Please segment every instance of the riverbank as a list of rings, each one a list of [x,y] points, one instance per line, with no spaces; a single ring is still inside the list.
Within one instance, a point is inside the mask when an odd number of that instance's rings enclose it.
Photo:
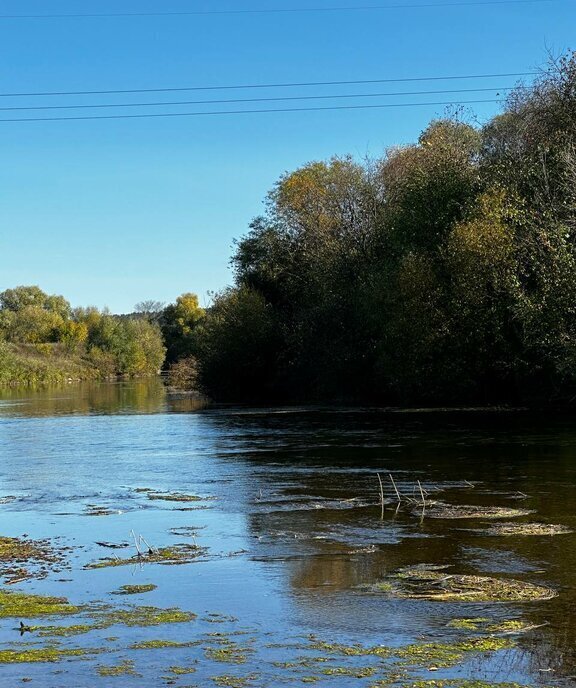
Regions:
[[[53,385],[64,384],[71,381],[77,382],[101,379],[105,377],[97,367],[82,354],[68,351],[63,347],[55,344],[14,344],[3,342],[0,345],[0,386],[20,386]]]

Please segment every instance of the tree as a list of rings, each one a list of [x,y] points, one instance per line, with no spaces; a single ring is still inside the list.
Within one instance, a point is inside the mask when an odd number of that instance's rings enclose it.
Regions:
[[[198,297],[192,293],[186,293],[179,296],[174,304],[167,305],[158,319],[167,349],[167,362],[171,363],[181,358],[195,354],[195,343],[194,334],[205,313],[204,309],[200,307]]]

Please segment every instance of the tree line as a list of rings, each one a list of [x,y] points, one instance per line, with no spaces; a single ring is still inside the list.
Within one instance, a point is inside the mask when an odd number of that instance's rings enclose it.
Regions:
[[[415,144],[390,149],[379,159],[359,163],[347,156],[311,163],[281,177],[268,196],[265,213],[253,221],[247,234],[238,243],[232,260],[236,284],[217,295],[207,312],[190,324],[189,333],[180,340],[179,356],[194,356],[199,382],[216,399],[240,401],[269,400],[354,400],[384,403],[493,402],[555,401],[573,398],[576,388],[576,53],[551,61],[531,86],[518,86],[510,95],[502,112],[483,126],[473,126],[457,114],[431,122]]]

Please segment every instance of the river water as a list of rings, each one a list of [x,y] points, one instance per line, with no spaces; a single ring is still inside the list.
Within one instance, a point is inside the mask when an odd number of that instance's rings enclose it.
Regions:
[[[6,390],[0,393],[0,536],[45,541],[59,553],[58,561],[21,564],[27,575],[4,569],[4,591],[66,597],[78,612],[62,617],[0,617],[0,686],[26,683],[44,688],[195,686],[276,686],[315,683],[328,686],[397,686],[576,685],[576,534],[495,536],[489,529],[498,521],[486,518],[433,518],[433,502],[524,510],[533,512],[505,522],[556,524],[576,531],[576,426],[570,417],[546,418],[520,411],[411,411],[334,408],[206,408],[190,398],[170,396],[160,381],[72,386],[59,390]],[[538,601],[466,601],[397,594],[394,586],[373,587],[421,564],[452,575],[513,579],[551,588],[555,597]],[[124,622],[141,608],[195,613],[179,623]],[[445,651],[487,637],[506,641],[493,651],[466,652],[446,662]],[[114,595],[124,586],[157,586],[149,591],[127,596]],[[71,633],[42,634],[42,628],[82,627]],[[521,632],[488,631],[514,620]],[[47,647],[52,661],[27,661]],[[169,550],[166,561],[148,560],[150,552]],[[173,561],[180,551],[193,551],[193,558]],[[378,473],[382,479],[386,506],[382,511]],[[405,501],[399,507],[390,474]],[[112,616],[118,609],[128,612],[124,620]],[[426,492],[421,513],[419,483]],[[17,632],[22,620],[28,630]]]

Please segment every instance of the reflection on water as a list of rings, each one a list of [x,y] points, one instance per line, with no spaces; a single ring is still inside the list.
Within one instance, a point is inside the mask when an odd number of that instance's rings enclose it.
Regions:
[[[399,645],[421,639],[454,640],[458,633],[449,623],[457,617],[486,617],[495,621],[521,618],[539,628],[518,637],[518,648],[495,661],[480,657],[462,674],[490,680],[572,685],[576,666],[575,535],[494,537],[487,534],[486,520],[448,520],[424,518],[389,504],[381,515],[377,474],[393,473],[400,491],[411,495],[418,479],[444,502],[534,510],[518,522],[545,522],[575,528],[576,431],[570,418],[534,418],[522,413],[459,413],[415,414],[339,409],[203,409],[197,400],[170,396],[160,381],[74,386],[58,391],[10,391],[0,394],[0,496],[15,496],[1,505],[3,535],[62,536],[75,547],[71,572],[25,585],[40,592],[64,594],[75,600],[107,599],[110,591],[126,583],[157,583],[145,603],[230,614],[261,633],[296,639],[309,632],[348,642]],[[454,573],[506,577],[553,587],[559,594],[553,600],[520,604],[446,603],[361,594],[361,586],[379,581],[401,568],[421,563],[448,566]],[[107,554],[94,541],[126,542],[132,530],[157,546],[181,541],[169,531],[195,525],[195,538],[211,552],[205,561],[181,567],[148,566],[85,571],[82,566]],[[86,667],[74,664],[56,678],[53,686],[100,685],[86,680]],[[205,499],[197,504],[152,500],[145,489],[198,495]],[[122,680],[124,686],[158,686],[152,677]],[[12,641],[10,623],[0,624],[0,642]],[[89,517],[89,504],[113,513],[109,516]],[[45,673],[25,670],[27,675],[46,682]],[[386,498],[393,500],[393,488],[385,479]],[[10,679],[23,674],[11,668]]]
[[[199,410],[206,406],[206,402],[198,396],[169,391],[161,378],[111,382],[87,382],[79,384],[74,383],[64,387],[32,389],[24,387],[0,389],[0,414],[5,415],[30,416],[44,416],[102,414],[151,414],[168,412],[183,413]]]

